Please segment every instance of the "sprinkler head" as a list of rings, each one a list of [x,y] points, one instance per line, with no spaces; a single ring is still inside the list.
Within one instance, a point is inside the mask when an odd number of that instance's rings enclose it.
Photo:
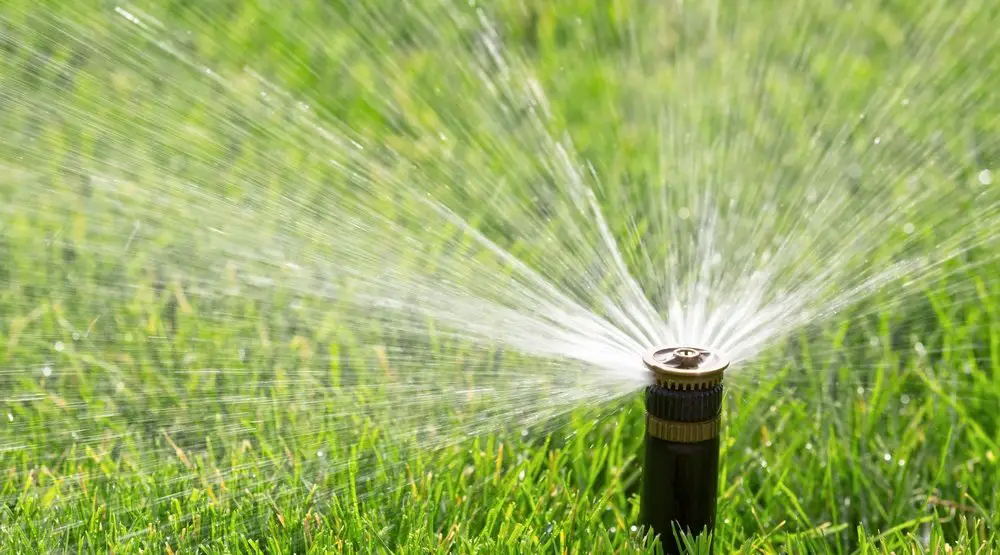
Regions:
[[[643,354],[643,362],[653,375],[655,383],[646,389],[646,446],[641,513],[642,521],[660,536],[665,552],[670,554],[683,552],[680,545],[672,541],[675,527],[694,534],[713,531],[714,526],[718,486],[723,374],[729,365],[728,359],[720,353],[707,349],[688,346],[654,347]]]
[[[720,353],[697,347],[654,347],[642,354],[642,361],[653,374],[656,384],[667,389],[679,390],[706,389],[714,387],[722,383],[722,375],[729,366],[729,360]]]

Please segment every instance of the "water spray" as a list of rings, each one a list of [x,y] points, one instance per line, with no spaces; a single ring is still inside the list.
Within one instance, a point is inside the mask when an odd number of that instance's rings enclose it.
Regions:
[[[719,436],[724,373],[730,362],[718,353],[696,347],[657,347],[646,352],[643,357],[644,364],[654,375],[655,383],[646,389],[646,429],[641,506],[641,522],[659,536],[665,553],[679,553],[682,547],[674,539],[675,529],[696,535],[713,532],[717,504],[720,440]]]

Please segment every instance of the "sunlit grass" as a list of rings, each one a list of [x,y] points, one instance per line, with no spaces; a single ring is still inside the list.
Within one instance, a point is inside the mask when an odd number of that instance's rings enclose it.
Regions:
[[[346,196],[363,194],[322,158],[335,152],[293,124],[295,111],[258,101],[260,81],[242,72],[245,64],[295,98],[309,98],[318,121],[351,129],[363,143],[388,145],[422,170],[386,164],[385,183],[440,177],[439,196],[469,208],[473,225],[510,240],[510,251],[534,263],[548,263],[540,236],[524,241],[477,203],[488,187],[462,189],[455,167],[512,176],[514,192],[531,170],[509,164],[529,161],[503,150],[525,129],[473,127],[478,91],[446,63],[447,46],[465,38],[460,26],[442,25],[433,45],[409,28],[406,16],[376,20],[349,7],[309,1],[290,11],[252,2],[163,2],[141,7],[161,21],[177,52],[157,52],[125,16],[133,6],[12,2],[0,12],[0,385],[0,448],[2,551],[227,552],[627,552],[657,549],[637,524],[643,418],[637,397],[576,390],[603,385],[572,374],[545,373],[545,361],[498,346],[487,350],[428,321],[402,328],[350,306],[351,284],[317,262],[306,277],[293,262],[328,260],[350,223],[323,219]],[[1000,266],[990,245],[978,244],[933,281],[875,295],[859,307],[790,336],[729,378],[716,552],[941,552],[944,542],[973,551],[995,545],[1000,501]],[[492,7],[507,41],[538,73],[551,99],[552,127],[567,131],[606,185],[597,192],[630,263],[639,264],[651,232],[620,208],[647,200],[647,178],[661,170],[647,146],[662,130],[636,114],[657,94],[684,94],[684,66],[654,65],[651,78],[622,63],[631,29],[644,23],[639,3],[567,1],[531,7],[508,1]],[[827,23],[858,32],[845,49],[801,60],[798,42],[770,41],[772,109],[740,114],[759,124],[748,152],[775,158],[746,166],[747,181],[777,169],[788,184],[805,174],[814,113],[833,123],[853,121],[879,89],[880,78],[902,72],[891,52],[908,24],[917,36],[942,37],[950,20],[917,1],[841,10],[829,1],[724,10],[719,20],[691,17],[651,51],[687,52],[707,36],[730,64],[787,9],[788,26],[818,33]],[[979,72],[963,57],[928,59],[926,71],[942,71],[941,90],[921,89],[898,129],[920,136],[953,133],[932,148],[907,144],[876,158],[875,170],[918,167],[904,157],[938,157],[944,167],[924,175],[929,187],[987,186],[983,172],[998,165],[991,57],[984,51]],[[436,220],[404,267],[434,272],[449,251],[484,257],[457,228]],[[444,114],[476,144],[444,163],[426,131]],[[386,185],[367,206],[371,213],[406,220],[413,200]],[[213,66],[229,88],[218,87],[178,58]],[[392,77],[369,65],[384,51],[398,52]],[[919,222],[913,248],[934,243],[937,231]],[[983,223],[962,236],[970,245],[997,233]],[[888,248],[906,239],[894,228],[869,241]],[[710,137],[732,124],[705,117],[698,132]],[[719,74],[714,90],[732,84],[734,97],[750,82]],[[849,138],[866,151],[876,130],[860,130]],[[413,110],[390,119],[377,103]],[[396,253],[373,239],[372,257]],[[972,106],[983,111],[981,119],[957,113]],[[990,29],[986,10],[982,20],[965,28]],[[427,5],[429,22],[447,14]],[[743,24],[747,32],[726,34],[727,26]]]

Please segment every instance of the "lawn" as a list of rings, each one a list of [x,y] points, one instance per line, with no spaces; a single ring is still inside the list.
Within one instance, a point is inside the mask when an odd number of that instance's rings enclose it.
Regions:
[[[0,11],[0,552],[344,552],[655,553],[659,545],[637,525],[644,418],[637,381],[575,364],[545,352],[540,287],[477,237],[486,237],[585,308],[599,312],[606,297],[629,307],[627,290],[581,198],[599,204],[626,266],[655,306],[667,307],[675,277],[701,262],[682,237],[693,230],[674,210],[712,198],[721,211],[720,260],[734,269],[719,289],[766,261],[761,253],[787,237],[805,237],[772,288],[825,285],[808,309],[819,316],[772,336],[728,372],[716,553],[894,553],[999,550],[1000,502],[1000,175],[1000,14],[986,2],[947,6],[922,1],[649,3],[637,1],[372,2],[229,0],[136,3],[5,0]],[[886,284],[831,312],[816,308],[906,256],[936,260],[932,270]],[[812,205],[829,189],[845,196],[840,205]],[[646,266],[649,259],[677,262],[664,273]]]

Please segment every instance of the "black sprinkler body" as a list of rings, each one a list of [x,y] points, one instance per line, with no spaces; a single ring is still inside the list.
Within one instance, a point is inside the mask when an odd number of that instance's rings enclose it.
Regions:
[[[648,350],[643,357],[646,367],[653,372],[656,384],[648,386],[646,393],[646,429],[641,506],[641,522],[659,536],[665,553],[680,554],[683,546],[675,540],[675,529],[697,535],[714,531],[719,478],[720,422],[723,391],[722,380],[729,361],[721,355],[704,349],[689,347],[661,347]]]

